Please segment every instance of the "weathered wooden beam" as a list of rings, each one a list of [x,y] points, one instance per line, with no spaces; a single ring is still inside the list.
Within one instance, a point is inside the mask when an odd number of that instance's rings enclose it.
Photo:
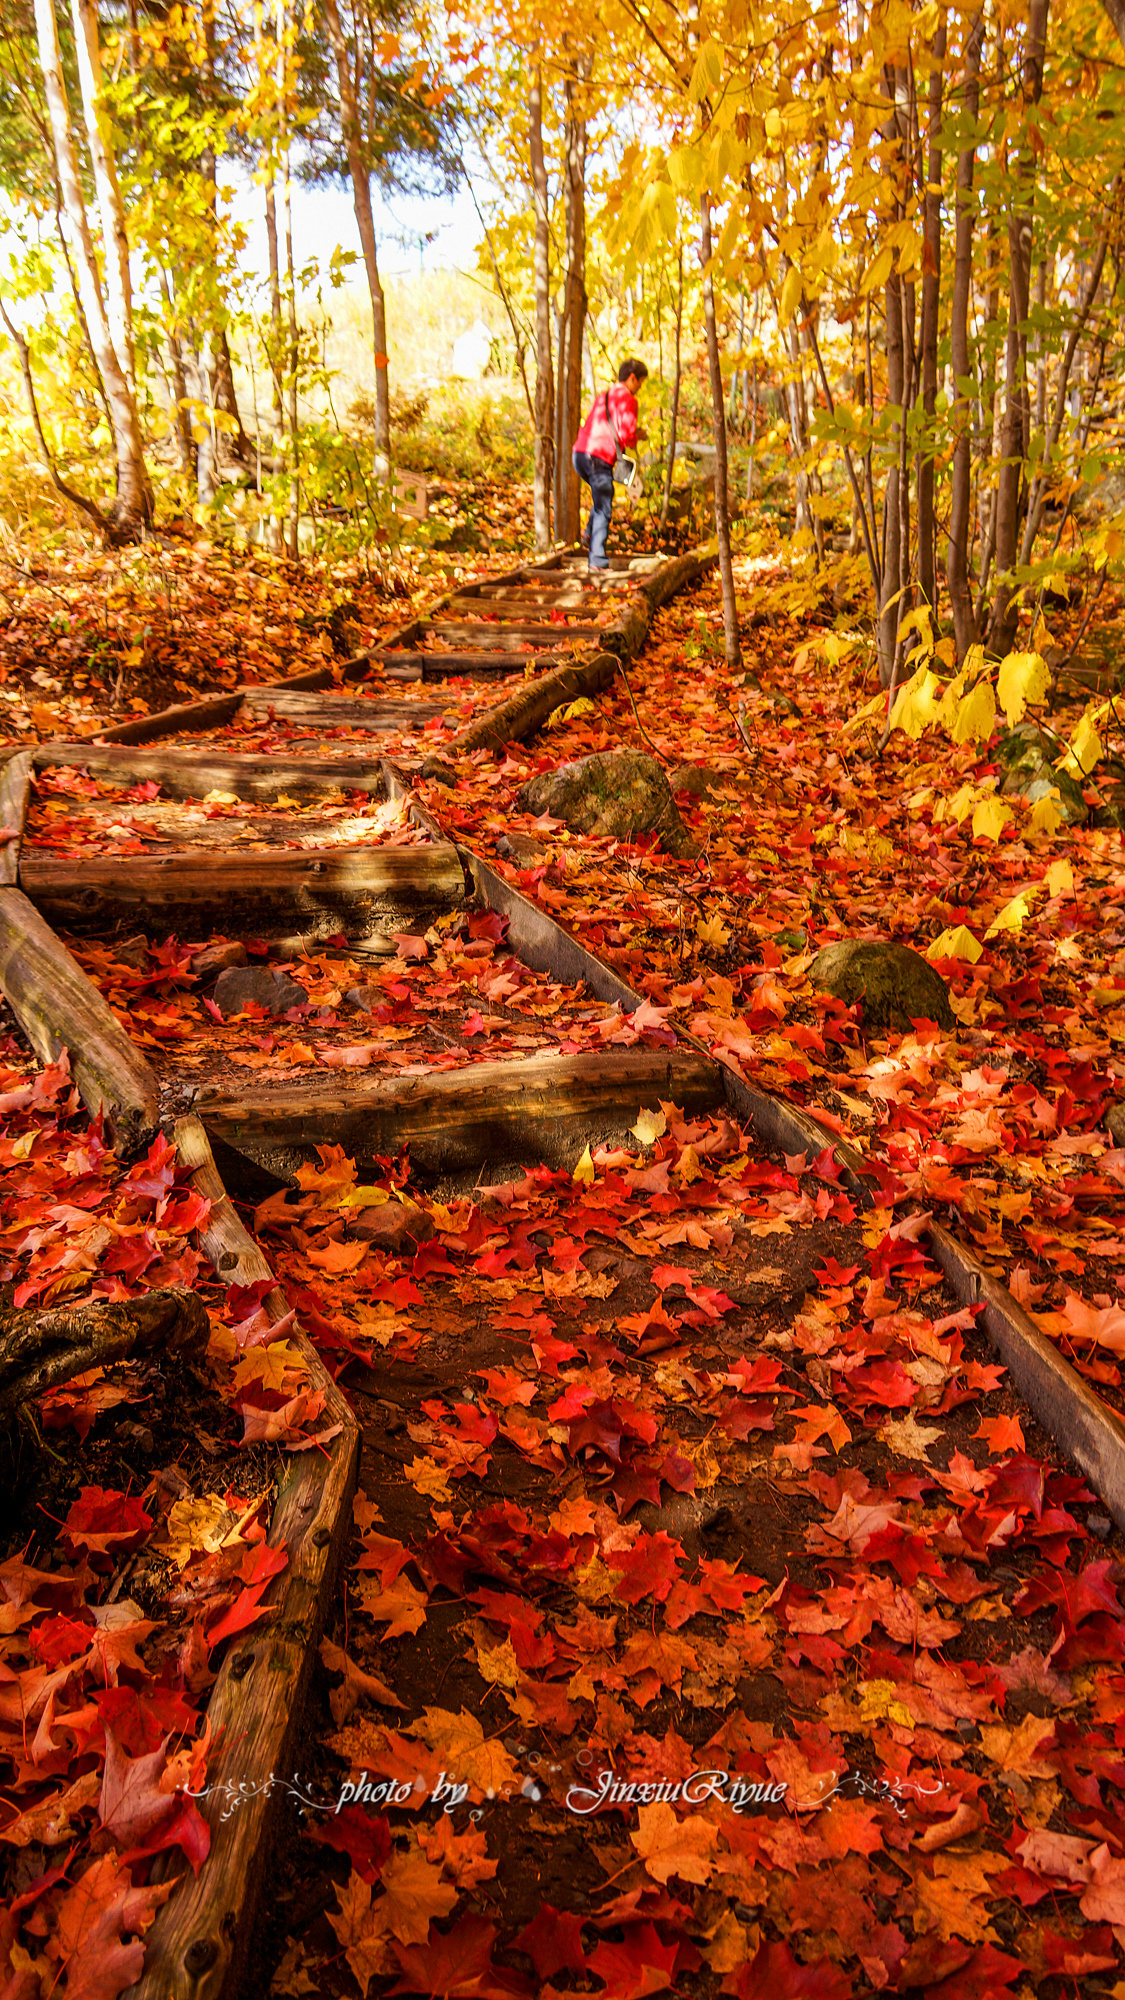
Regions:
[[[609,685],[618,671],[619,659],[612,652],[600,652],[587,660],[572,662],[528,681],[503,703],[481,713],[439,748],[442,758],[481,747],[498,747],[530,736],[558,708],[581,696],[588,697]]]
[[[1045,1429],[1052,1435],[1100,1495],[1119,1527],[1125,1529],[1125,1423],[1076,1371],[1006,1289],[986,1271],[977,1258],[932,1218],[927,1225],[934,1256],[962,1304],[984,1303],[982,1321],[1014,1384]]]
[[[211,791],[223,792],[239,799],[269,801],[284,795],[306,802],[343,791],[355,791],[381,798],[381,769],[377,760],[296,758],[282,755],[225,755],[217,750],[183,746],[151,751],[140,747],[57,742],[40,746],[33,753],[36,769],[76,767],[123,787],[145,782],[156,782],[169,799],[205,798]]]
[[[546,645],[556,645],[559,639],[587,638],[594,635],[581,628],[526,621],[500,624],[483,619],[454,621],[441,618],[425,620],[421,631],[474,649],[515,652],[526,651],[528,641],[540,640]]]
[[[248,695],[243,705],[243,713],[252,718],[263,718],[271,714],[318,728],[351,727],[373,732],[396,733],[422,727],[428,722],[457,709],[457,703],[420,700],[383,700],[376,698],[356,698],[341,694],[321,694],[265,689]]]
[[[480,902],[508,919],[507,936],[522,962],[564,984],[583,982],[594,997],[619,1004],[629,1014],[642,1004],[641,998],[614,972],[499,873],[489,862],[461,845],[457,849]]]
[[[525,666],[547,667],[561,663],[572,655],[569,648],[560,647],[547,651],[512,649],[499,658],[495,652],[466,650],[431,652],[409,652],[383,656],[387,678],[434,681],[452,677],[497,678],[516,674]]]
[[[0,889],[0,989],[41,1061],[53,1062],[66,1048],[77,1088],[91,1115],[103,1112],[119,1150],[127,1157],[146,1147],[160,1123],[157,1078],[129,1039],[101,995],[26,896],[17,887]]]
[[[4,755],[0,768],[0,836],[4,843],[0,848],[0,887],[14,885],[18,878],[18,867],[27,814],[33,758],[32,751],[16,749]]]
[[[561,630],[566,628],[551,614],[556,611],[564,612],[566,621],[597,624],[606,620],[605,600],[598,596],[593,603],[576,595],[572,598],[552,600],[548,602],[508,596],[452,597],[448,606],[449,613],[477,611],[482,620],[491,615],[499,615],[504,622],[501,629],[510,630],[513,623],[523,623],[536,629],[551,625]]]
[[[642,1107],[670,1099],[687,1112],[711,1109],[723,1099],[716,1065],[688,1051],[635,1048],[577,1056],[539,1055],[527,1058],[476,1062],[458,1070],[394,1076],[356,1070],[343,1083],[334,1075],[303,1075],[299,1083],[259,1084],[250,1092],[204,1091],[196,1106],[208,1130],[280,1178],[288,1178],[325,1143],[341,1144],[366,1172],[379,1156],[394,1155],[409,1145],[413,1169],[432,1177],[520,1161],[544,1160],[557,1167],[572,1166],[586,1143],[624,1135]]]
[[[87,934],[122,922],[164,936],[173,931],[190,936],[219,922],[228,934],[266,937],[301,930],[307,935],[329,935],[340,930],[358,938],[395,920],[450,908],[464,899],[464,878],[455,847],[447,843],[409,847],[352,846],[318,849],[211,850],[130,855],[126,866],[118,854],[55,858],[24,849],[20,884],[39,910],[69,930]]]
[[[199,1807],[211,1830],[211,1851],[198,1877],[184,1871],[146,1938],[145,1968],[130,2000],[233,2000],[240,1992],[258,1990],[250,1975],[249,1953],[262,1898],[269,1891],[269,1849],[280,1796],[298,1764],[303,1709],[351,1521],[360,1432],[353,1410],[298,1324],[287,1336],[302,1354],[313,1390],[326,1397],[320,1425],[341,1430],[324,1448],[292,1453],[278,1492],[267,1544],[287,1549],[289,1561],[263,1597],[268,1616],[229,1644],[207,1706],[214,1747]],[[177,1146],[197,1188],[213,1205],[201,1239],[216,1270],[227,1283],[251,1284],[273,1276],[260,1250],[234,1214],[199,1120],[191,1116],[176,1124]],[[264,1298],[263,1309],[277,1320],[289,1309],[276,1285]]]

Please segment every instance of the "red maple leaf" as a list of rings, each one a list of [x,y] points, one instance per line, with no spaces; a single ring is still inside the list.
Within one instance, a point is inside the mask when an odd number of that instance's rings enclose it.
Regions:
[[[590,1957],[590,1966],[605,1983],[606,2000],[643,2000],[643,1996],[665,1990],[672,1985],[672,1975],[680,1944],[663,1945],[653,1923],[630,1926],[623,1943],[601,1941]]]
[[[769,1942],[761,1945],[753,1960],[739,1969],[736,1975],[724,1982],[723,1991],[737,1996],[737,2000],[798,2000],[850,2000],[853,1982],[826,1958],[809,1965],[801,1965],[784,1942]]]
[[[677,1577],[678,1567],[683,1558],[682,1546],[661,1530],[656,1535],[640,1534],[630,1550],[610,1551],[606,1558],[607,1566],[621,1573],[616,1595],[632,1605],[649,1596],[661,1601],[667,1597]]]
[[[117,1491],[94,1486],[82,1487],[79,1497],[71,1506],[66,1519],[66,1543],[72,1553],[81,1548],[100,1553],[116,1552],[122,1553],[139,1547],[153,1524],[152,1519],[138,1499]]]
[[[441,1934],[431,1922],[428,1941],[425,1945],[403,1946],[395,1941],[394,1948],[404,1975],[388,1993],[431,1996],[433,2000],[514,2000],[514,1996],[531,1996],[531,1983],[519,1975],[492,1965],[491,1949],[497,1935],[495,1927],[478,1915],[468,1914],[447,1934]]]
[[[585,1955],[581,1940],[582,1918],[572,1913],[559,1911],[551,1903],[544,1903],[533,1920],[513,1941],[516,1949],[526,1952],[533,1960],[540,1981],[551,1980],[561,1969],[581,1973],[585,1968]]]
[[[304,1829],[309,1837],[349,1856],[354,1867],[363,1879],[373,1885],[378,1881],[391,1850],[390,1824],[386,1818],[351,1805]]]

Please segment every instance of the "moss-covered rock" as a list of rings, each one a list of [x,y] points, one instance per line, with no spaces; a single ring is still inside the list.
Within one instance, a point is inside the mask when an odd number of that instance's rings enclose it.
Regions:
[[[909,948],[890,941],[846,940],[828,946],[815,957],[807,973],[816,989],[828,992],[849,1006],[862,1002],[865,1025],[871,1029],[893,1029],[907,1034],[915,1021],[924,1019],[950,1030],[955,1024],[946,984],[926,960]]]
[[[642,834],[657,834],[665,850],[676,856],[691,857],[696,847],[676,808],[667,779],[657,761],[645,753],[629,749],[598,753],[537,775],[521,791],[517,800],[523,810],[561,820],[575,831],[633,843]]]
[[[1070,825],[1084,824],[1088,816],[1088,808],[1080,785],[1076,779],[1052,764],[1052,754],[1058,748],[1031,722],[1024,722],[1004,734],[998,742],[997,754],[1005,772],[1000,789],[1003,794],[1021,796],[1034,803],[1048,796],[1053,789],[1058,791],[1064,823]]]

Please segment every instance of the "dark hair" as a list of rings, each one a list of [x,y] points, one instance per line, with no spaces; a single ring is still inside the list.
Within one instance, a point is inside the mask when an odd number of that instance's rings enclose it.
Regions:
[[[620,366],[617,380],[624,383],[630,376],[634,376],[642,383],[647,377],[648,371],[646,365],[639,359],[631,358],[625,360]]]

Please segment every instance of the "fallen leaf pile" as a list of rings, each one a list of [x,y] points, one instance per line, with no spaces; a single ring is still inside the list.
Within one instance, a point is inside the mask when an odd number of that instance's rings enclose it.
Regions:
[[[333,1685],[324,1787],[346,1803],[312,1819],[311,1832],[351,1860],[328,1915],[338,1946],[293,1942],[273,1992],[337,1992],[339,1948],[360,1990],[553,1992],[558,1975],[594,1973],[593,1992],[847,1993],[919,1988],[951,2000],[1122,1967],[1125,1862],[1116,1790],[1125,1782],[1125,1568],[1103,1545],[1111,1522],[1009,1393],[969,1310],[952,1305],[912,1223],[856,1213],[829,1159],[776,1166],[727,1118],[686,1121],[667,1103],[641,1113],[636,1150],[589,1149],[571,1174],[541,1169],[444,1205],[397,1179],[366,1189],[336,1148],[257,1213],[293,1304],[336,1369],[370,1363],[354,1391],[372,1458],[355,1511],[361,1539],[348,1586],[347,1643],[325,1642]],[[397,1255],[348,1238],[348,1219],[380,1194],[427,1220]],[[553,1902],[536,1887],[547,1854]]]

